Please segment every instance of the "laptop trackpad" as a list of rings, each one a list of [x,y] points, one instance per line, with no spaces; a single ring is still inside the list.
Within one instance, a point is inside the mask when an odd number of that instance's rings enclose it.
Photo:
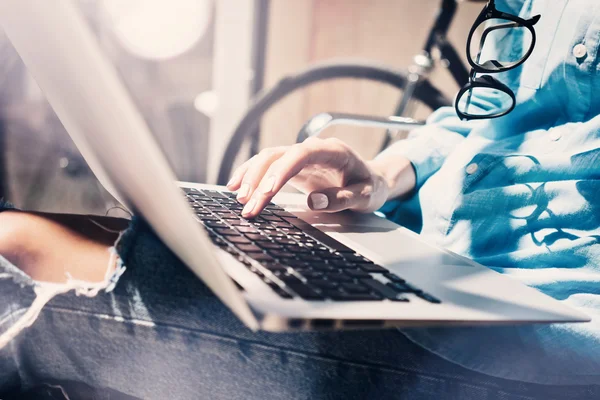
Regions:
[[[428,265],[442,265],[473,266],[472,261],[450,252],[428,244],[421,239],[419,235],[390,221],[372,214],[362,214],[347,212],[332,214],[316,213],[308,211],[294,211],[294,214],[335,239],[379,263],[389,265],[405,265],[409,264]]]

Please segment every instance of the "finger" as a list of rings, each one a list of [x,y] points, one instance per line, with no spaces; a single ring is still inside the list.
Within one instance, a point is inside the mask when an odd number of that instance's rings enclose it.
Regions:
[[[273,162],[282,156],[288,147],[276,147],[262,150],[261,152],[252,158],[245,173],[241,180],[241,184],[238,193],[237,198],[242,204],[246,204],[250,199],[266,172]]]
[[[249,218],[257,216],[279,190],[291,179],[299,173],[307,166],[313,164],[324,164],[330,167],[337,168],[341,168],[348,163],[349,154],[346,146],[337,140],[326,140],[318,139],[293,146],[284,154],[280,158],[273,162],[265,173],[257,189],[254,191],[252,199],[248,201],[242,212],[242,216]]]
[[[361,182],[342,188],[330,188],[313,192],[308,197],[308,205],[311,210],[322,212],[337,212],[345,210],[352,210],[364,212],[368,212],[373,211],[378,208],[374,203],[374,188],[372,182]]]
[[[241,185],[242,180],[252,162],[254,162],[254,157],[245,162],[236,169],[232,175],[231,179],[229,181],[225,186],[231,191],[235,191],[239,189]]]

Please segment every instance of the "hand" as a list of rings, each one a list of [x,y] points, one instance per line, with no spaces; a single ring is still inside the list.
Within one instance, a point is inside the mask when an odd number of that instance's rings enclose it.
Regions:
[[[69,275],[75,279],[93,282],[99,282],[103,280],[107,271],[109,259],[108,247],[99,242],[92,240],[71,230],[56,222],[40,216],[19,212],[5,211],[0,214],[0,254],[12,263],[21,269],[35,280],[59,283],[67,281]]]
[[[248,219],[257,216],[280,189],[287,183],[308,195],[308,207],[314,211],[333,212],[348,210],[363,212],[372,212],[381,207],[389,196],[389,187],[383,176],[371,165],[365,161],[344,143],[337,139],[328,139],[310,138],[302,143],[291,146],[265,149],[242,165],[234,172],[233,177],[227,185],[228,189],[233,191],[238,190],[238,201],[245,205],[242,215]]]

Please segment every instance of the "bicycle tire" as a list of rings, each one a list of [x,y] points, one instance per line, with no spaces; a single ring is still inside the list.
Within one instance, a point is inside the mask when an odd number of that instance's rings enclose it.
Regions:
[[[311,66],[297,74],[282,78],[273,88],[259,93],[246,113],[239,122],[225,150],[219,170],[217,184],[225,185],[229,178],[236,157],[242,146],[244,141],[256,128],[264,113],[286,96],[313,83],[328,80],[345,78],[364,79],[387,84],[402,90],[406,85],[407,79],[407,72],[365,62],[335,62]],[[422,81],[415,91],[413,96],[433,110],[451,103],[449,99],[428,81]]]

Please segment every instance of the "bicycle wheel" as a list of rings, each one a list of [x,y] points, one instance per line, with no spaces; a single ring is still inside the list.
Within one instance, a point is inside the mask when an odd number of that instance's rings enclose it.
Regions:
[[[226,148],[219,170],[217,184],[225,185],[229,178],[236,157],[241,148],[244,141],[257,127],[263,115],[274,105],[289,94],[314,83],[334,79],[346,78],[363,79],[387,84],[402,90],[406,85],[408,73],[379,65],[357,62],[337,62],[312,66],[295,75],[286,77],[280,80],[276,86],[269,90],[259,94],[237,126]],[[443,94],[428,81],[422,81],[414,92],[413,98],[421,102],[432,110],[452,103]]]

